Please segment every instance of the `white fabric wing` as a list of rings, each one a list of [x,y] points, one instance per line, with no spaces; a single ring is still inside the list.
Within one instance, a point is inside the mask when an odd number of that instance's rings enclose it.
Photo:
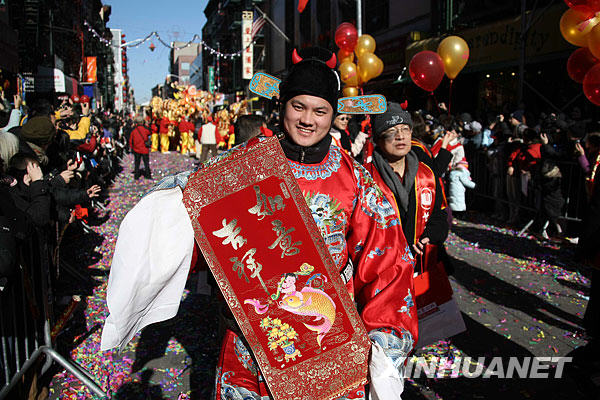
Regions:
[[[174,317],[177,313],[190,267],[194,244],[194,234],[190,219],[182,201],[183,194],[179,187],[152,192],[140,200],[138,204],[129,212],[121,223],[110,272],[107,291],[107,302],[110,314],[105,322],[101,343],[101,351],[116,347],[123,348],[139,330],[150,324]]]

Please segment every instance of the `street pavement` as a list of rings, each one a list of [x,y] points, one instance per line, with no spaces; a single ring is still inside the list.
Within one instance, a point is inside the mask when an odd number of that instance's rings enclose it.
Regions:
[[[454,225],[447,241],[447,248],[454,270],[450,278],[456,300],[467,328],[465,332],[418,350],[412,362],[431,362],[436,357],[444,358],[443,367],[432,377],[407,378],[403,399],[599,399],[600,388],[591,379],[600,368],[591,357],[591,350],[581,332],[581,324],[589,293],[591,271],[574,261],[572,245],[538,241],[534,236],[520,237],[512,230],[495,225],[485,214],[469,213],[464,220]],[[173,319],[147,327],[120,353],[115,350],[99,352],[102,325],[107,315],[105,296],[108,273],[120,222],[145,191],[162,177],[192,168],[195,161],[183,155],[151,153],[151,164],[154,180],[134,180],[132,174],[132,156],[126,156],[123,163],[124,170],[109,191],[108,216],[99,220],[91,233],[85,234],[74,229],[60,254],[88,276],[88,280],[65,278],[57,287],[59,295],[83,294],[87,303],[80,308],[58,339],[60,350],[89,371],[113,399],[209,399],[213,388],[214,370],[220,344],[215,298],[196,293],[195,276],[189,280],[178,315]],[[521,361],[525,357],[566,357],[573,357],[573,362],[565,364],[563,378],[554,378],[556,366],[545,371],[552,377],[532,379],[485,377],[468,378],[457,368],[458,374],[450,373],[462,358],[471,357],[473,370],[480,364],[487,368],[495,357],[501,357],[504,371],[512,356]],[[50,387],[51,399],[88,399],[92,396],[73,376],[56,366]]]

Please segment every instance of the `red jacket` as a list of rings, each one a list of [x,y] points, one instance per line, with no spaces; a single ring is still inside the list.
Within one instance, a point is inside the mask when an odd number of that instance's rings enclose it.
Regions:
[[[142,125],[137,125],[132,131],[130,135],[130,139],[129,143],[131,148],[133,152],[140,154],[149,154],[149,149],[147,148],[145,143],[151,133],[146,127]]]
[[[180,133],[187,132],[192,134],[192,136],[194,135],[195,127],[195,126],[192,122],[184,120],[183,119],[180,123],[179,121],[179,129]]]
[[[170,120],[167,118],[162,118],[160,121],[159,129],[159,133],[162,134],[168,134],[168,126],[171,125],[175,124],[175,122]]]

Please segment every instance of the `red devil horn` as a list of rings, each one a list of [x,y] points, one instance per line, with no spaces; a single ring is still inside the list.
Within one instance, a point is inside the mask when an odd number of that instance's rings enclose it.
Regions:
[[[302,61],[303,60],[298,54],[296,49],[293,50],[292,58],[293,64],[296,64]]]
[[[332,69],[336,67],[337,61],[335,53],[332,53],[332,55],[330,59],[326,62],[326,64],[329,68],[333,68]]]
[[[404,110],[406,110],[408,106],[408,103],[406,99],[404,102],[400,104],[401,108]]]

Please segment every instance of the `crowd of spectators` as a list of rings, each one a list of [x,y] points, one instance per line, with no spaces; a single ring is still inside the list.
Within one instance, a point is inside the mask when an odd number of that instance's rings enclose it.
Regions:
[[[121,116],[98,110],[90,110],[90,99],[86,96],[63,96],[51,99],[39,97],[25,105],[17,94],[10,103],[3,94],[0,114],[0,232],[0,289],[8,284],[12,276],[18,273],[19,251],[33,241],[43,240],[47,244],[48,254],[40,255],[55,264],[59,261],[54,255],[64,236],[68,237],[78,230],[83,233],[90,232],[89,222],[102,217],[106,210],[103,202],[106,188],[119,171],[119,162],[127,146],[124,133],[125,121]]]
[[[521,107],[510,113],[487,116],[478,120],[467,112],[449,116],[443,102],[437,113],[418,112],[412,113],[415,123],[413,137],[430,146],[434,152],[444,134],[453,130],[459,137],[448,146],[453,156],[446,175],[448,194],[452,212],[457,216],[466,209],[461,203],[457,208],[452,203],[457,191],[464,193],[464,187],[477,188],[470,197],[470,204],[476,204],[475,200],[485,198],[493,201],[493,218],[519,230],[527,228],[534,234],[540,234],[545,240],[552,236],[562,236],[567,220],[581,220],[586,207],[585,181],[591,170],[584,167],[595,162],[598,151],[597,141],[600,135],[594,122],[582,118],[580,110],[576,108],[568,115],[557,113],[531,115]]]

